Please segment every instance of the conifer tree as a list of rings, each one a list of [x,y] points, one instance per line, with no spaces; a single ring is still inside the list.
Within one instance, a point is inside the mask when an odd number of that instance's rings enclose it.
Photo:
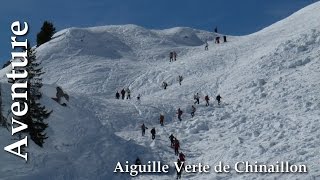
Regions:
[[[2,92],[1,83],[0,85],[0,125],[7,128],[7,124],[6,120],[3,115],[3,111],[2,100]]]
[[[40,66],[40,63],[37,62],[35,53],[32,48],[30,48],[28,44],[27,53],[28,64],[26,67],[28,74],[28,86],[27,90],[28,98],[27,102],[28,106],[28,113],[22,118],[24,123],[28,125],[28,129],[27,130],[31,138],[35,143],[41,147],[43,146],[44,140],[48,138],[46,135],[45,130],[49,125],[43,121],[48,118],[52,111],[48,112],[45,107],[40,103],[40,99],[42,95],[40,89],[42,86],[42,80],[40,77],[41,74],[43,74],[42,69]]]
[[[55,28],[51,22],[45,21],[43,24],[42,28],[41,26],[41,30],[37,35],[37,47],[38,47],[43,44],[51,40],[51,39],[54,34],[56,29]]]

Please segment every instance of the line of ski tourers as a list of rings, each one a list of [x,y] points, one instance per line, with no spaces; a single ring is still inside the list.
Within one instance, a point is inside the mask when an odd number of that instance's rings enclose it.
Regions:
[[[182,121],[181,115],[182,117],[183,112],[179,107],[176,113],[178,120],[181,121]],[[193,103],[195,104],[200,104],[200,97],[198,93],[194,95],[195,102]],[[165,116],[162,114],[160,114],[159,121],[161,126],[164,126],[164,122]],[[146,129],[149,129],[145,126],[144,122],[141,127],[142,132],[142,136],[146,135],[145,134]],[[150,132],[151,132],[152,136],[152,140],[156,139],[155,138],[155,134],[156,134],[155,128],[152,128]],[[191,117],[194,117],[196,110],[195,106],[193,105],[192,104]],[[221,103],[221,99],[223,98],[219,95],[217,95],[216,99],[219,106]],[[209,99],[208,95],[205,96],[206,106],[209,106]]]
[[[179,152],[180,147],[180,143],[178,139],[172,134],[169,137],[171,144],[171,148],[175,149],[174,150],[175,156],[176,154],[179,158],[177,159],[177,163],[178,167],[182,167],[181,169],[184,169],[185,163],[185,155],[181,152]],[[194,95],[194,104],[192,105],[191,116],[192,117],[194,117],[196,110],[195,104],[200,104],[200,97],[199,93],[198,93]],[[130,99],[130,91],[128,87],[125,91],[124,88],[121,92],[121,99],[125,99],[127,93],[127,99]],[[179,107],[176,113],[179,120],[180,121],[182,121],[182,116],[183,112]],[[165,115],[161,114],[160,113],[159,121],[161,126],[164,126]],[[154,126],[150,131],[152,140],[154,140],[156,136],[156,130]],[[146,127],[144,123],[141,126],[142,137],[143,136],[145,136],[145,133],[148,128],[149,127]],[[207,94],[204,98],[207,107],[208,105],[209,107],[209,102],[210,98]],[[216,97],[216,99],[218,103],[219,106],[222,98],[219,93]],[[136,165],[141,165],[141,161],[138,156],[135,162]],[[181,179],[181,176],[182,170],[181,171],[177,171],[177,179]],[[120,100],[120,95],[117,91],[116,96],[116,98]],[[137,96],[137,100],[140,101],[140,94]],[[166,89],[166,88],[167,87],[163,88]]]
[[[171,143],[170,147],[174,149],[174,152],[177,157],[178,155],[177,163],[178,167],[184,167],[180,169],[185,169],[184,168],[185,164],[185,156],[181,151],[179,152],[180,147],[180,143],[178,139],[172,134],[169,137]],[[120,94],[117,90],[116,95],[116,99],[131,99],[131,92],[129,88],[128,88],[120,90]],[[193,96],[195,101],[191,108],[191,117],[194,117],[196,110],[195,104],[200,104],[200,97],[199,93],[198,93]],[[177,57],[177,52],[173,51],[169,53],[169,61],[171,62],[176,61]],[[183,112],[179,107],[176,113],[179,120],[180,121],[182,121],[182,116]],[[156,136],[156,130],[154,126],[150,131],[152,140],[154,140]],[[164,122],[165,116],[161,113],[159,119],[161,127],[162,126],[164,126]],[[145,136],[145,133],[148,128],[149,127],[146,127],[144,123],[141,126],[142,136]],[[207,94],[204,98],[207,107],[208,105],[209,107],[209,102],[210,98]],[[220,105],[222,97],[221,97],[219,93],[216,97],[218,104],[219,105]],[[168,85],[168,83],[164,81],[162,84],[162,89],[167,89]],[[142,165],[140,158],[138,157],[135,162],[135,165]],[[178,77],[178,81],[181,86],[183,79],[183,78],[180,74]],[[215,41],[216,45],[220,43],[220,37],[216,36]],[[177,179],[181,179],[181,176],[182,170],[181,171],[177,171]],[[206,41],[205,46],[205,50],[208,50],[208,44]],[[141,97],[140,93],[137,97],[137,100],[140,101]],[[227,36],[223,36],[224,42],[227,42],[226,37]],[[217,28],[214,29],[215,33],[217,33]]]
[[[183,169],[185,164],[186,158],[186,156],[181,152],[179,152],[180,144],[179,140],[171,134],[169,137],[170,141],[171,141],[171,145],[170,147],[174,149],[174,151],[175,155],[179,157],[177,160],[177,163],[178,167],[182,167],[181,169]],[[141,161],[138,156],[138,158],[136,160],[135,165],[142,165]],[[181,179],[181,176],[182,170],[181,171],[177,171],[177,179]],[[154,130],[154,134],[152,134],[152,137],[154,140],[155,133],[155,129],[153,128],[152,127],[151,134]],[[149,129],[145,127],[144,124],[142,125],[143,129]],[[144,132],[144,130],[142,131]],[[142,134],[144,135],[144,133]]]

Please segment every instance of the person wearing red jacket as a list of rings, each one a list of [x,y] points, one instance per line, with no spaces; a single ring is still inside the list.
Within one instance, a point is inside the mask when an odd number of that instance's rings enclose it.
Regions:
[[[179,156],[180,161],[184,162],[185,160],[185,155],[181,152],[180,151]]]
[[[182,168],[184,169],[185,161],[185,156],[181,151],[179,154],[179,159],[182,163],[183,162]]]
[[[160,122],[161,126],[164,126],[164,115],[161,114],[160,117]]]
[[[174,145],[175,155],[179,156],[177,155],[179,155],[179,151],[180,145],[178,140],[176,138],[175,141]]]

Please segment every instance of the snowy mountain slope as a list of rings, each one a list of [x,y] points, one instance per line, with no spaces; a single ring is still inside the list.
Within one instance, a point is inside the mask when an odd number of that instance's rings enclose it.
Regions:
[[[186,154],[188,164],[203,162],[212,166],[222,161],[226,164],[233,164],[238,161],[256,161],[273,164],[277,161],[289,161],[295,164],[308,164],[309,174],[238,174],[233,171],[228,174],[182,174],[183,179],[320,179],[319,161],[320,93],[320,64],[319,60],[320,48],[320,13],[320,3],[316,3],[301,10],[289,17],[256,33],[240,37],[228,37],[228,43],[214,44],[213,39],[216,34],[189,28],[175,28],[164,30],[150,30],[134,25],[110,26],[87,28],[71,28],[58,32],[53,40],[37,48],[37,57],[41,60],[46,72],[43,77],[46,83],[44,103],[55,112],[49,119],[49,138],[43,150],[31,144],[29,150],[36,159],[30,159],[28,166],[20,165],[9,157],[0,157],[2,162],[9,162],[0,174],[3,179],[45,179],[49,176],[53,179],[130,179],[129,175],[112,174],[117,161],[134,161],[138,155],[144,164],[149,160],[160,160],[171,165],[177,158],[170,147],[168,137],[172,133],[180,140],[182,152]],[[54,88],[55,83],[62,87],[71,97],[68,107],[63,107],[51,100],[47,89]],[[127,87],[131,89],[133,100],[118,100],[114,98],[115,92]],[[135,179],[173,179],[174,171],[164,175],[155,174],[139,176]],[[191,119],[190,110],[195,92],[201,95],[201,105],[196,105],[197,109],[195,117]],[[8,143],[10,133],[0,128],[2,146]],[[177,61],[169,63],[169,52],[175,50],[178,55]],[[141,137],[140,126],[144,122],[148,128],[146,137]],[[152,126],[157,130],[156,140],[152,142],[149,131]],[[177,121],[176,108],[183,108],[182,122]],[[158,119],[161,112],[165,115],[165,127],[160,127]],[[214,102],[216,94],[221,94],[223,103],[219,106]],[[10,104],[9,85],[4,84],[3,91],[8,93],[6,103]],[[203,98],[207,93],[210,97],[210,106],[206,107]],[[168,89],[164,90],[160,87],[163,80],[169,83]],[[204,40],[209,40],[209,51],[204,51]],[[181,74],[184,78],[182,85],[178,85],[177,78]],[[139,94],[143,95],[140,103],[134,98]],[[19,166],[18,173],[9,169]],[[9,69],[2,69],[0,74],[4,75]],[[24,175],[32,169],[34,173]]]
[[[74,90],[89,93],[92,87],[88,86],[88,83],[96,82],[94,89],[98,89],[94,93],[105,93],[105,89],[104,85],[112,84],[112,94],[116,87],[125,85],[117,83],[117,79],[128,79],[137,73],[130,74],[131,67],[135,71],[145,72],[145,68],[140,66],[148,66],[152,62],[167,58],[168,49],[175,48],[179,55],[186,52],[179,52],[185,50],[179,47],[183,45],[195,44],[200,45],[200,39],[212,39],[212,33],[197,30],[193,30],[189,28],[175,28],[171,30],[163,31],[147,30],[137,26],[131,25],[126,26],[115,26],[101,27],[82,29],[73,28],[61,31],[56,34],[54,39],[45,45],[38,48],[39,53],[38,57],[46,64],[45,68],[49,67],[56,68],[57,61],[61,64],[60,72],[67,75],[59,81],[67,81],[68,86],[72,86]],[[54,82],[58,80],[57,75],[50,74],[47,82]],[[185,36],[193,38],[187,38],[175,36],[171,38],[175,33],[185,31]],[[87,79],[82,79],[87,76],[79,76],[84,73],[87,74],[94,74]],[[142,64],[129,63],[133,61],[138,61]],[[176,43],[177,39],[181,39],[181,44]],[[67,76],[77,76],[71,79]],[[67,56],[59,56],[64,53]],[[76,67],[74,61],[78,62]],[[93,75],[95,78],[91,79]]]
[[[77,96],[72,95],[67,107],[62,107],[50,98],[52,95],[47,92],[53,92],[54,87],[45,86],[46,91],[44,92],[43,103],[54,111],[47,122],[51,125],[47,131],[48,139],[45,144],[44,148],[40,148],[30,141],[28,149],[29,155],[29,159],[27,164],[22,162],[21,159],[15,158],[11,156],[3,156],[1,162],[1,179],[49,179],[77,179],[90,179],[94,177],[97,179],[103,179],[107,177],[113,176],[113,179],[124,179],[122,175],[114,176],[111,170],[115,167],[112,166],[119,161],[119,158],[123,160],[130,159],[131,155],[136,155],[143,154],[151,159],[160,159],[155,156],[146,148],[124,140],[114,135],[108,126],[101,126],[101,124],[91,113],[86,106],[88,104],[85,97]],[[1,140],[0,144],[4,147],[13,142],[13,138],[10,136],[10,132],[1,128]],[[4,94],[5,100],[4,104],[10,104],[10,94]],[[5,92],[10,92],[9,85],[6,85],[1,89]],[[122,154],[122,158],[117,156],[118,152]],[[3,107],[7,109],[11,107]]]

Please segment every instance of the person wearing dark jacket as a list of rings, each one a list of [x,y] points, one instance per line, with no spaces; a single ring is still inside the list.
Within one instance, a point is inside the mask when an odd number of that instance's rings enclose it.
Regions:
[[[179,84],[181,85],[182,80],[183,82],[183,77],[179,75],[178,78]]]
[[[215,43],[218,44],[220,43],[220,37],[218,35],[215,39]]]
[[[191,116],[194,117],[196,110],[196,109],[192,104],[192,107]]]
[[[221,98],[220,93],[216,98],[217,102],[218,100],[218,105],[220,105],[222,97]]]
[[[170,52],[169,58],[170,56],[170,62],[173,61],[173,52]]]
[[[178,119],[181,121],[182,120],[181,117],[183,113],[183,112],[179,107],[177,111],[178,117]]]
[[[164,81],[162,84],[162,87],[165,89],[167,89],[167,85],[168,86],[167,82]]]
[[[172,133],[169,137],[169,138],[171,142],[171,146],[173,149],[174,145],[175,138]]]
[[[122,99],[125,99],[125,93],[126,93],[124,89],[122,89],[121,92]]]
[[[209,96],[207,95],[205,96],[206,106],[209,106]]]
[[[197,100],[193,103],[195,104],[199,104],[199,101],[200,97],[198,93],[194,95],[194,100]]]
[[[155,128],[152,128],[150,132],[151,132],[152,136],[152,140],[156,139],[155,138],[156,131]]]
[[[175,179],[181,179],[182,169],[183,171],[182,167],[179,172],[179,169],[176,169],[177,173],[177,178]],[[181,164],[184,163],[179,160],[181,159],[177,159],[177,166],[180,167],[184,165],[185,164]]]
[[[119,99],[120,98],[120,94],[117,90],[116,95],[116,99]]]
[[[141,127],[142,132],[142,136],[146,135],[145,134],[145,130],[148,129],[144,124],[144,122]]]
[[[135,162],[135,165],[141,165],[141,162],[139,158],[137,158]]]

